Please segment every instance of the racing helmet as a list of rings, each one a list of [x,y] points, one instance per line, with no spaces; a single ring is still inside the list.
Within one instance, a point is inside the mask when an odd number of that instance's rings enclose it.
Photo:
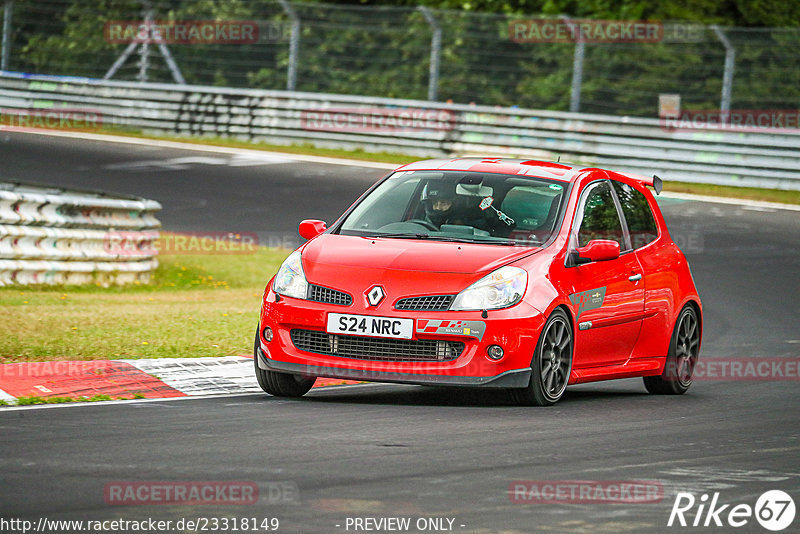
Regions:
[[[433,224],[440,225],[447,220],[448,216],[453,212],[455,203],[455,189],[454,185],[438,181],[432,181],[427,183],[423,191],[421,199],[425,209],[426,216]]]

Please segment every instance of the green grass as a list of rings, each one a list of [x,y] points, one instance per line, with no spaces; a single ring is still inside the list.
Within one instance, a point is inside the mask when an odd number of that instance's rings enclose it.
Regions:
[[[110,288],[75,286],[6,287],[0,289],[0,363],[37,361],[219,356],[250,354],[263,289],[289,251],[261,248],[256,253],[244,255],[162,255],[152,283]]]
[[[680,182],[674,182],[664,181],[664,192],[670,192],[689,193],[693,194],[734,198],[774,202],[789,204],[800,204],[800,191],[769,189],[715,185],[711,184],[699,184]]]
[[[47,404],[59,404],[79,402],[95,402],[117,400],[132,400],[145,398],[142,394],[136,393],[129,397],[113,397],[103,394],[98,394],[91,397],[79,396],[81,397],[65,397],[57,396],[49,397],[27,396],[19,397],[13,405],[21,406]],[[13,404],[3,401],[0,405],[11,405]]]

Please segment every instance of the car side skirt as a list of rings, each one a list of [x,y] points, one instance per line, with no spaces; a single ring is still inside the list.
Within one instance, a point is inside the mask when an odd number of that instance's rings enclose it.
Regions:
[[[482,377],[472,377],[390,372],[304,365],[296,363],[278,361],[266,358],[260,346],[257,351],[257,363],[260,369],[299,375],[340,379],[423,385],[467,387],[504,388],[524,388],[529,385],[531,377],[531,368],[506,371],[496,376]]]
[[[598,381],[658,375],[663,371],[666,357],[658,357],[656,358],[639,358],[630,360],[624,364],[577,369],[573,368],[569,384],[579,384]]]

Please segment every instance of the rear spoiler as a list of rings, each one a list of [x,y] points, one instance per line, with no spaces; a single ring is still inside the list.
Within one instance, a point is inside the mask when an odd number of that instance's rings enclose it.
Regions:
[[[655,191],[658,196],[663,188],[663,182],[656,174],[651,177],[646,177],[646,176],[629,173],[618,173],[622,175],[640,182],[641,183],[646,186],[652,187]]]

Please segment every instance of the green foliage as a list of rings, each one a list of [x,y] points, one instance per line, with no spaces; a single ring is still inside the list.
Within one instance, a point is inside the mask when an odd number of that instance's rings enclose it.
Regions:
[[[439,101],[558,110],[569,109],[574,43],[517,43],[509,37],[509,22],[515,18],[568,15],[572,17],[611,20],[689,21],[701,25],[721,24],[737,50],[732,107],[743,109],[794,109],[800,97],[800,71],[795,67],[800,31],[766,30],[763,26],[800,27],[800,3],[777,0],[665,0],[519,0],[499,2],[488,0],[424,0],[422,4],[438,10],[433,13],[442,30],[441,69],[437,88]],[[417,99],[427,99],[432,29],[414,0],[354,0],[337,2],[291,4],[301,21],[297,89],[302,91]],[[655,117],[659,93],[680,93],[684,109],[716,109],[719,105],[725,50],[714,32],[700,26],[693,36],[654,43],[590,43],[586,45],[581,93],[581,112]],[[286,89],[291,19],[274,0],[155,0],[156,20],[254,20],[278,33],[255,44],[175,44],[168,47],[188,84],[274,89]],[[107,42],[102,31],[108,21],[141,21],[143,14],[140,0],[33,0],[15,3],[15,43],[11,69],[30,72],[102,77],[127,46]],[[157,46],[149,46],[147,80],[157,82],[173,81]],[[132,80],[140,75],[138,51],[130,57],[114,78]],[[756,27],[750,30],[733,29],[728,26]]]
[[[104,29],[106,21],[131,19],[130,14],[139,12],[141,4],[136,0],[76,0],[67,6],[65,10],[56,17],[42,17],[37,5],[33,2],[15,2],[14,21],[26,21],[19,32],[28,37],[19,55],[23,65],[14,65],[16,69],[45,73],[51,73],[52,66],[58,65],[60,72],[80,74],[110,67],[111,63],[106,60],[114,53],[121,54],[125,45],[112,45],[106,42],[104,35]]]
[[[766,27],[779,27],[800,26],[800,3],[783,0],[693,0],[689,2],[683,0],[471,0],[328,0],[328,3],[341,4],[409,6],[424,5],[433,8],[477,12],[512,14],[564,15],[597,19],[652,20],[681,20],[707,24],[717,24],[733,26]]]

